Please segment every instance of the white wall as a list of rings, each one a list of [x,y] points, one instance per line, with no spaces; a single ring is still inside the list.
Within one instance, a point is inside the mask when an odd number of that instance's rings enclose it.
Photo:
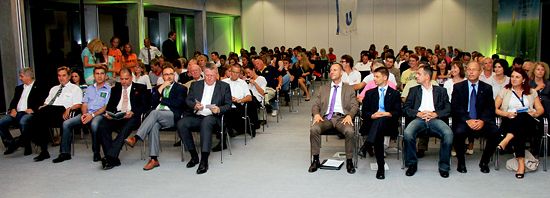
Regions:
[[[379,52],[386,43],[397,52],[403,44],[407,44],[410,49],[419,44],[432,49],[436,43],[444,47],[451,45],[457,48],[471,51],[476,50],[489,55],[492,44],[492,1],[484,0],[358,0],[357,32],[349,36],[336,35],[336,19],[335,0],[242,0],[242,23],[243,47],[248,48],[255,45],[257,49],[263,46],[273,47],[283,45],[293,47],[297,45],[308,48],[315,46],[319,49],[333,47],[337,55],[350,54],[357,58],[361,50],[368,49],[370,44],[374,42]]]

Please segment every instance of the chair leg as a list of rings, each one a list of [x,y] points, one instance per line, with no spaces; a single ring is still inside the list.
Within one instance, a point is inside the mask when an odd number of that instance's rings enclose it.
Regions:
[[[499,160],[500,152],[497,148],[495,151],[494,157],[493,155],[494,161],[495,170],[497,170],[498,172],[499,168]]]
[[[181,162],[184,162],[184,159],[185,147],[183,143],[183,140],[180,140],[181,144]]]

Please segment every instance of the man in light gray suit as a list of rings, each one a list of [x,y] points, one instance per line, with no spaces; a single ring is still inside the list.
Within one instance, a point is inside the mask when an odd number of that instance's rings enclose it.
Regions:
[[[355,173],[355,169],[352,158],[353,157],[354,133],[353,119],[358,110],[358,101],[355,99],[356,95],[352,86],[341,81],[343,70],[343,66],[337,62],[330,67],[330,77],[332,81],[330,85],[322,86],[315,98],[315,102],[312,107],[313,123],[310,129],[310,135],[311,153],[313,157],[313,161],[309,168],[308,172],[314,172],[320,167],[319,156],[321,144],[321,133],[334,128],[341,133],[345,135],[345,150],[347,159],[346,164],[347,172],[351,174]]]

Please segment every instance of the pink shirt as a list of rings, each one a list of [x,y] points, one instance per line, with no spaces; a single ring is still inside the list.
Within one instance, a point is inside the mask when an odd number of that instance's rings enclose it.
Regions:
[[[366,91],[367,91],[373,88],[376,88],[377,86],[374,81],[371,81],[367,83],[365,87],[364,87],[362,91],[358,96],[359,97],[364,98]],[[395,83],[391,82],[392,81],[387,81],[389,87],[390,87],[396,90],[396,86]]]

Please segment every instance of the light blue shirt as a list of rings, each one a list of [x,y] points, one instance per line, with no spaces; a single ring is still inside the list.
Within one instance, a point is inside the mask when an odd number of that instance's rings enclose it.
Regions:
[[[87,87],[86,91],[83,98],[82,103],[87,103],[88,112],[93,113],[97,111],[106,105],[110,97],[111,91],[111,87],[106,83],[104,83],[103,86],[98,89],[96,88],[97,84],[93,84],[93,85]]]

